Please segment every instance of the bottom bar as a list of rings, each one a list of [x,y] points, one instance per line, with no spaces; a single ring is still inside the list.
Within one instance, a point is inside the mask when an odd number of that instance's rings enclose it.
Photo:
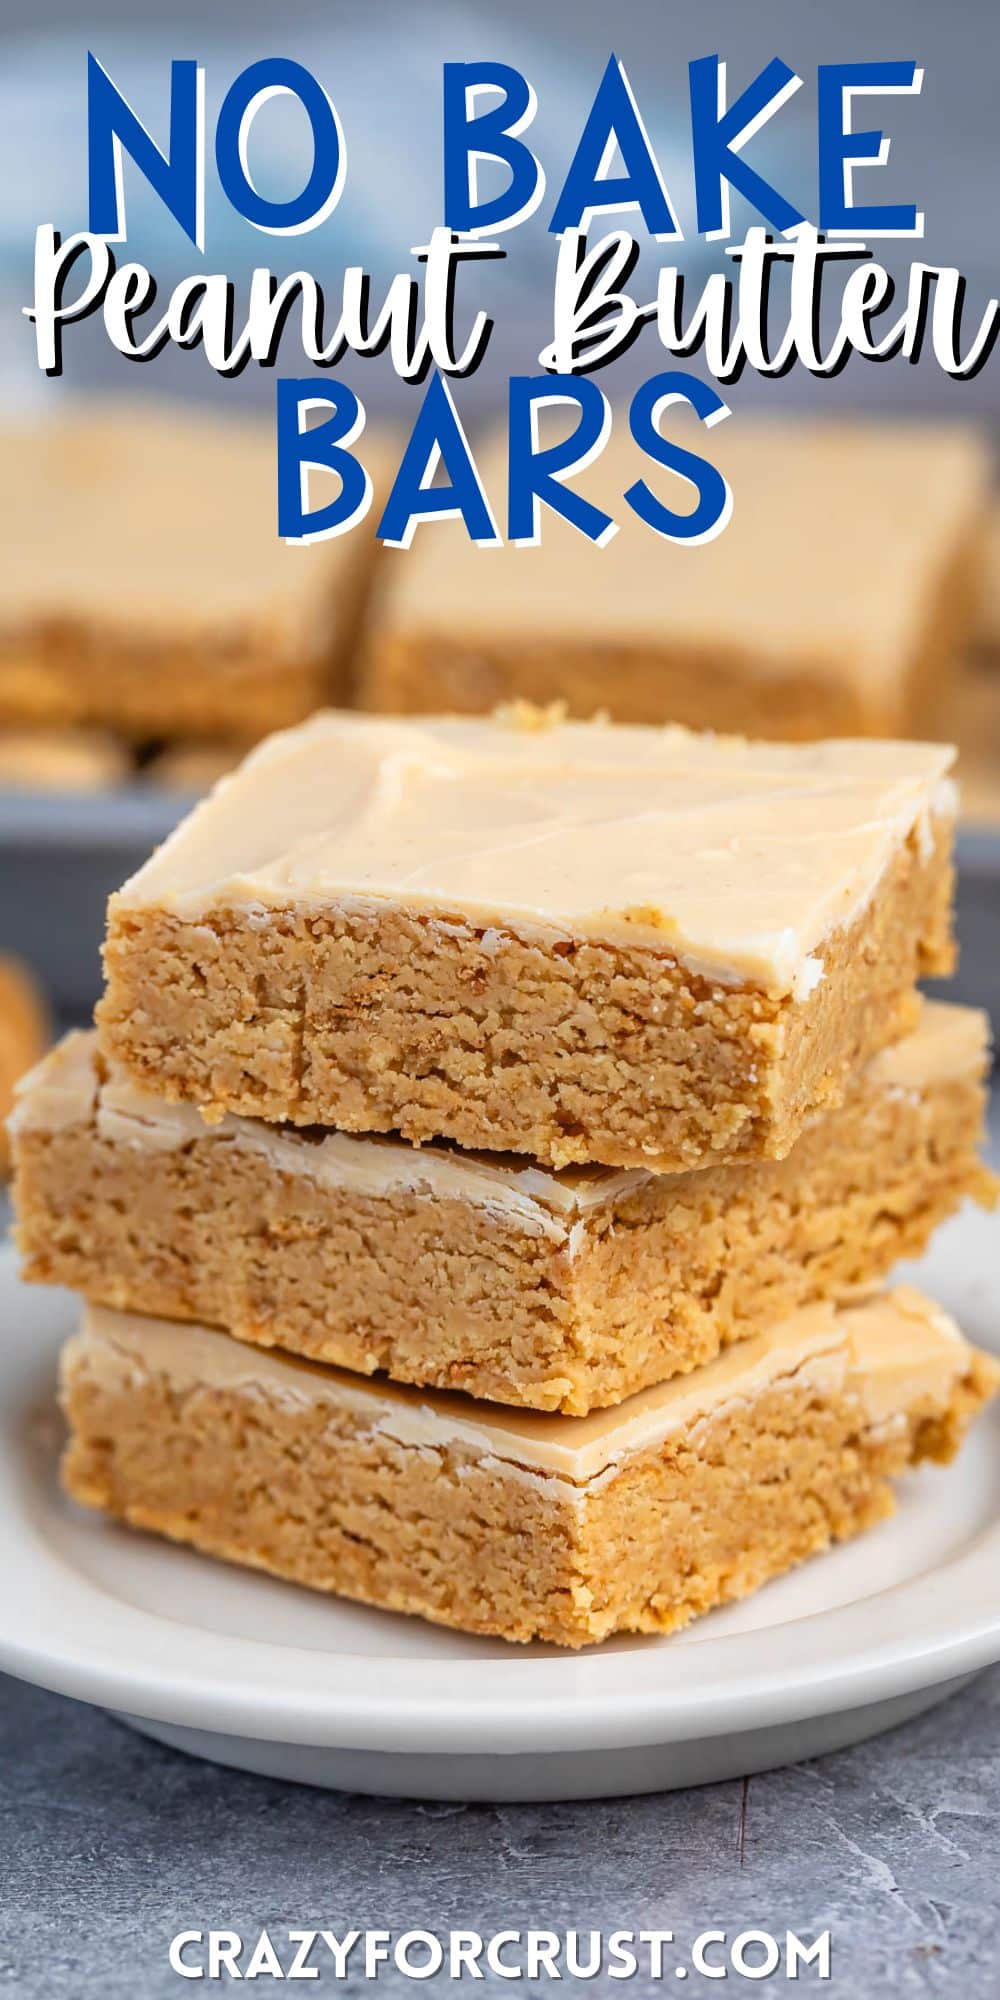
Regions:
[[[64,1352],[63,1401],[73,1434],[64,1459],[64,1482],[72,1497],[136,1525],[297,1582],[477,1633],[581,1646],[619,1631],[669,1632],[879,1520],[893,1507],[890,1479],[921,1459],[949,1460],[970,1419],[1000,1384],[998,1364],[966,1343],[946,1315],[914,1290],[902,1289],[851,1307],[812,1306],[686,1377],[643,1392],[617,1408],[578,1419],[487,1407],[458,1394],[428,1394],[247,1347],[213,1330],[94,1308]]]

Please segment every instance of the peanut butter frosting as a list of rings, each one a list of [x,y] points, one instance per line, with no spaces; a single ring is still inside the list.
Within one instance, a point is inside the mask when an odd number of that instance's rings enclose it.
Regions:
[[[583,1489],[630,1457],[683,1432],[697,1440],[699,1429],[734,1405],[750,1403],[783,1383],[807,1383],[818,1395],[856,1400],[860,1424],[881,1426],[917,1407],[927,1413],[943,1408],[975,1355],[947,1314],[908,1286],[849,1307],[820,1304],[801,1310],[767,1333],[738,1344],[700,1370],[641,1392],[616,1408],[574,1418],[484,1405],[460,1394],[417,1390],[250,1347],[203,1327],[89,1306],[80,1332],[67,1346],[64,1365],[71,1372],[84,1369],[112,1390],[152,1376],[166,1376],[177,1388],[230,1391],[299,1406],[318,1403],[403,1446],[424,1449],[457,1448],[483,1462],[500,1462],[530,1476],[556,1478]]]
[[[116,901],[128,909],[162,908],[189,921],[232,908],[265,926],[270,911],[376,912],[394,908],[486,934],[502,930],[535,942],[578,940],[652,949],[723,983],[749,982],[805,1000],[823,977],[822,945],[869,903],[888,864],[908,837],[930,841],[934,819],[953,820],[957,801],[948,774],[955,753],[947,746],[868,740],[790,746],[662,728],[564,722],[555,715],[528,710],[486,721],[445,718],[408,721],[329,711],[266,741],[194,811],[121,891]]]
[[[324,1189],[378,1198],[405,1194],[433,1200],[457,1200],[486,1210],[532,1234],[564,1242],[577,1220],[655,1177],[649,1171],[587,1166],[548,1171],[520,1156],[476,1153],[437,1143],[418,1148],[382,1135],[362,1136],[326,1130],[315,1135],[232,1114],[208,1125],[195,1105],[168,1102],[139,1087],[119,1066],[101,1067],[94,1031],[72,1031],[20,1084],[10,1130],[52,1132],[87,1124],[101,1141],[164,1153],[195,1142],[255,1153],[275,1171],[308,1180]],[[978,1009],[925,1001],[917,1029],[872,1060],[866,1074],[879,1090],[920,1092],[937,1083],[983,1074],[989,1045],[989,1018]]]
[[[381,619],[389,635],[458,644],[577,643],[700,652],[739,662],[741,672],[765,680],[806,670],[838,686],[885,690],[908,673],[944,578],[961,549],[975,543],[991,485],[990,448],[971,426],[899,422],[753,419],[741,412],[707,432],[680,419],[664,429],[719,468],[734,493],[733,514],[723,535],[697,548],[670,545],[637,520],[622,496],[641,479],[663,503],[682,512],[688,504],[686,483],[658,466],[633,443],[623,416],[597,460],[567,482],[619,522],[619,531],[601,551],[546,507],[538,546],[477,549],[459,521],[420,527],[409,552],[387,551],[387,590]],[[496,433],[477,453],[477,463],[498,520],[504,520],[508,438]]]

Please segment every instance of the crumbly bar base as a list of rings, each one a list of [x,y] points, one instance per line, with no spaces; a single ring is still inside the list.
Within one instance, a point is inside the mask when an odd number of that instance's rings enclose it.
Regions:
[[[396,1131],[413,1143],[445,1136],[464,1146],[518,1152],[558,1166],[582,1160],[670,1172],[705,1163],[785,1156],[811,1114],[840,1103],[858,1066],[913,1025],[915,978],[950,971],[951,828],[940,822],[930,842],[911,836],[890,864],[870,905],[824,946],[822,980],[806,1001],[699,977],[667,954],[568,939],[551,945],[388,908],[378,916],[346,911],[220,909],[186,920],[167,910],[112,902],[105,954],[107,990],[96,1014],[108,1053],[152,1091],[223,1112],[358,1131]]]
[[[207,1138],[168,1149],[140,1148],[99,1135],[93,1123],[19,1132],[16,1141],[18,1237],[28,1280],[69,1287],[99,1305],[221,1326],[238,1338],[359,1371],[517,1405],[582,1415],[708,1361],[724,1346],[758,1332],[818,1299],[841,1299],[883,1277],[900,1257],[919,1255],[934,1228],[968,1193],[990,1199],[995,1184],[976,1158],[984,1092],[971,1074],[903,1092],[863,1079],[842,1109],[808,1127],[787,1159],[653,1178],[593,1210],[555,1239],[470,1202],[400,1192],[378,1198],[283,1171],[263,1153]]]
[[[570,633],[557,644],[526,629],[519,634],[394,629],[391,614],[371,632],[358,678],[358,705],[377,712],[404,714],[485,714],[501,704],[523,699],[541,705],[564,700],[570,714],[586,719],[603,710],[619,723],[676,724],[793,742],[856,736],[905,736],[929,727],[937,715],[939,692],[958,670],[970,630],[981,551],[971,536],[928,592],[926,615],[896,679],[882,686],[834,668],[828,656],[811,660],[807,639],[793,661],[779,665],[729,648],[671,641],[625,642],[611,634],[597,642]]]
[[[971,1416],[993,1386],[992,1364],[974,1355],[947,1408],[915,1405],[905,1415],[873,1428],[853,1395],[828,1395],[792,1376],[747,1405],[734,1404],[701,1426],[636,1455],[616,1473],[582,1489],[556,1477],[534,1477],[463,1447],[407,1448],[327,1405],[289,1406],[259,1393],[185,1387],[132,1368],[111,1384],[89,1366],[86,1347],[68,1355],[63,1398],[73,1433],[62,1468],[67,1491],[85,1504],[199,1549],[300,1583],[475,1633],[578,1647],[620,1631],[669,1632],[872,1524],[892,1509],[891,1479],[919,1459],[950,1459]]]
[[[180,734],[195,738],[235,737],[246,743],[298,722],[342,693],[342,662],[286,659],[254,634],[225,646],[137,633],[126,640],[120,635],[72,630],[58,635],[41,633],[0,647],[0,725],[52,727],[104,726],[137,743]]]

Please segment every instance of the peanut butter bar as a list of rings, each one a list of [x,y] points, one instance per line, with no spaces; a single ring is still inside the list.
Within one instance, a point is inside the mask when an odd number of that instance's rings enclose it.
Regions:
[[[706,1163],[785,1156],[812,1115],[841,1103],[857,1068],[914,1023],[916,977],[950,970],[951,847],[956,803],[946,747],[867,741],[792,747],[665,730],[564,723],[533,710],[498,721],[395,721],[330,712],[263,745],[204,801],[111,902],[99,1023],[107,1054],[147,1090],[223,1112],[526,1154],[554,1166],[586,1161],[671,1172]]]
[[[237,736],[246,744],[338,697],[371,578],[376,541],[367,524],[327,543],[289,548],[277,536],[273,431],[267,423],[227,419],[140,402],[76,409],[42,425],[9,427],[0,439],[3,484],[17,502],[6,507],[0,573],[0,725],[59,727],[85,724],[107,727],[135,741],[173,736]]]
[[[601,550],[543,507],[540,545],[480,550],[459,521],[422,526],[407,552],[386,551],[384,594],[365,649],[360,704],[384,712],[484,712],[509,699],[563,700],[583,718],[603,708],[621,722],[672,722],[798,740],[840,735],[925,733],[936,716],[938,687],[950,679],[974,626],[983,553],[981,525],[991,474],[987,446],[973,431],[950,426],[753,420],[738,414],[709,432],[674,429],[677,440],[719,466],[734,493],[733,516],[717,539],[695,549],[662,540],[631,513],[622,495],[641,478],[663,503],[681,512],[688,504],[685,483],[641,454],[622,421],[597,461],[569,482],[619,522],[618,534]],[[502,522],[507,456],[506,436],[477,453],[480,472]]]
[[[987,1017],[970,1009],[928,1003],[916,1032],[871,1060],[840,1109],[806,1127],[788,1158],[663,1176],[608,1168],[542,1169],[523,1159],[263,1123],[233,1116],[207,1127],[194,1106],[168,1104],[100,1063],[93,1035],[73,1034],[22,1084],[12,1127],[20,1245],[27,1279],[70,1287],[97,1304],[221,1326],[240,1339],[353,1369],[511,1404],[582,1414],[712,1359],[723,1346],[759,1333],[802,1305],[874,1286],[900,1257],[919,1254],[937,1223],[969,1193],[991,1199],[995,1183],[977,1161],[988,1043]]]
[[[293,1581],[472,1632],[577,1647],[621,1631],[667,1633],[881,1519],[893,1507],[891,1480],[920,1459],[947,1460],[1000,1376],[996,1363],[966,1344],[944,1312],[906,1289],[850,1309],[816,1304],[675,1383],[642,1392],[614,1411],[577,1419],[491,1409],[460,1396],[428,1395],[251,1349],[221,1333],[92,1308],[63,1356],[63,1399],[72,1434],[64,1462],[65,1487],[75,1499],[134,1525]]]
[[[983,440],[957,426],[776,422],[740,417],[679,441],[719,465],[735,495],[732,519],[715,541],[693,549],[663,541],[629,513],[623,492],[642,479],[667,506],[684,510],[684,483],[649,461],[620,426],[596,462],[570,482],[621,525],[601,551],[546,509],[537,547],[478,551],[458,521],[423,528],[404,555],[386,551],[386,589],[366,645],[360,690],[361,705],[385,712],[482,712],[505,700],[564,701],[580,717],[604,707],[619,722],[674,722],[786,739],[919,733],[934,710],[934,690],[957,664],[974,622],[990,464]],[[506,437],[478,453],[479,470],[501,518],[506,475]]]

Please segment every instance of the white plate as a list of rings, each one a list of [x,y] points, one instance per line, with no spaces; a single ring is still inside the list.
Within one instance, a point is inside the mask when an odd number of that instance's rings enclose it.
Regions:
[[[1000,1655],[1000,1414],[987,1412],[953,1469],[926,1469],[904,1481],[898,1515],[860,1542],[838,1549],[671,1639],[623,1639],[576,1656],[453,1635],[406,1619],[315,1596],[116,1528],[73,1508],[58,1493],[59,1426],[51,1408],[56,1352],[75,1319],[72,1299],[19,1285],[12,1251],[0,1250],[0,1607],[0,1668],[58,1691],[110,1707],[163,1741],[245,1768],[355,1790],[440,1798],[569,1798],[650,1790],[747,1773],[853,1742],[925,1708]],[[997,1222],[971,1209],[948,1225],[915,1275],[959,1316],[971,1337],[996,1346],[1000,1311]]]

